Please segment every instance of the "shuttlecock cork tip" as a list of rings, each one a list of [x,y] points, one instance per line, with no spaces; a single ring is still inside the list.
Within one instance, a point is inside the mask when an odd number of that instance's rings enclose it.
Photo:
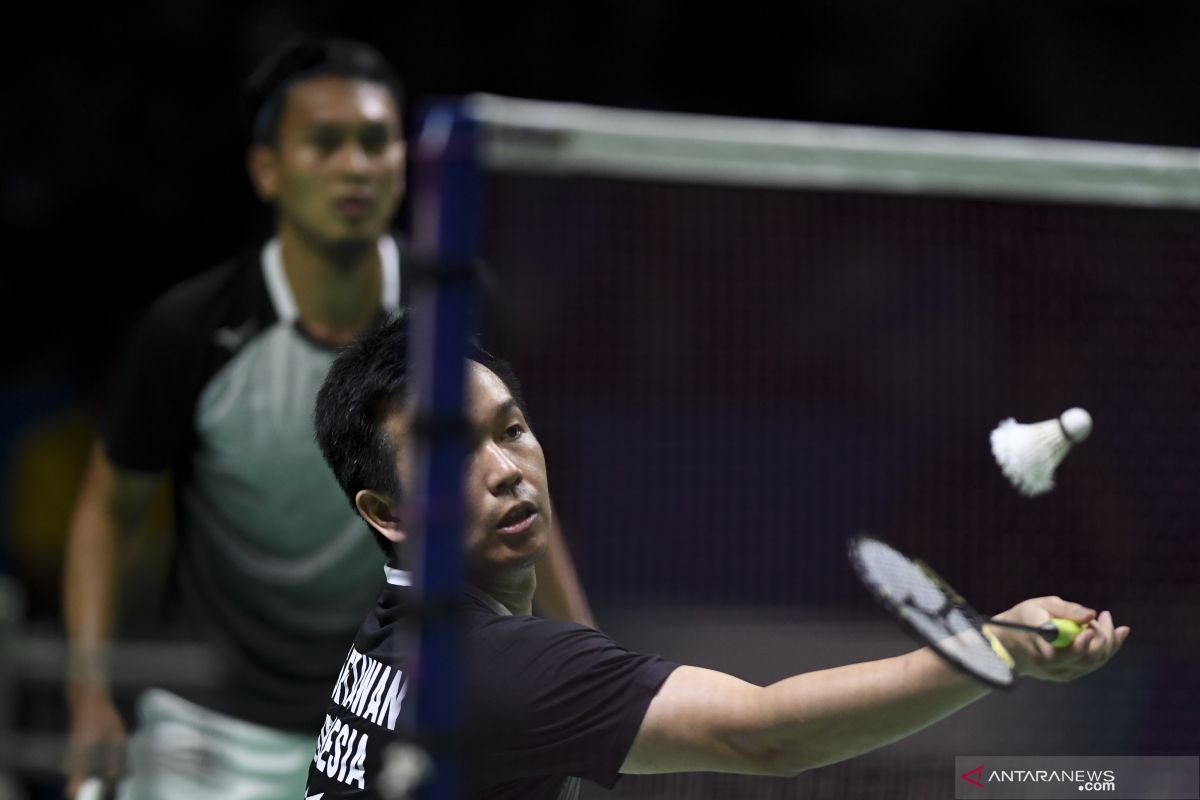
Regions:
[[[1059,421],[1066,436],[1073,444],[1078,444],[1087,439],[1091,432],[1093,425],[1091,415],[1084,409],[1076,407],[1067,410],[1060,416]]]

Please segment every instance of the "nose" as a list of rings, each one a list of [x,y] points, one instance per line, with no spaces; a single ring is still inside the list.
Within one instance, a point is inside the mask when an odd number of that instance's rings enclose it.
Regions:
[[[336,165],[339,170],[347,174],[359,175],[368,171],[370,164],[370,157],[360,142],[353,138],[349,138],[338,151]]]
[[[484,445],[483,462],[488,491],[495,496],[499,496],[514,493],[516,488],[523,480],[522,472],[520,467],[507,451],[494,442],[489,441]]]

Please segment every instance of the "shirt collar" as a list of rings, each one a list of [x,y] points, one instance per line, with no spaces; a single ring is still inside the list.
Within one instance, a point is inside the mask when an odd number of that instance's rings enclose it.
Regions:
[[[410,571],[398,569],[389,565],[385,565],[384,570],[387,582],[392,585],[408,587],[412,587],[412,575]]]

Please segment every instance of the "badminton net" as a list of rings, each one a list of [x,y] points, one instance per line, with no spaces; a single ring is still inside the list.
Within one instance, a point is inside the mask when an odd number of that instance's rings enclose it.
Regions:
[[[1098,699],[1064,706],[1036,685],[978,713],[966,729],[950,721],[864,763],[862,779],[887,774],[917,797],[963,751],[1164,753],[1189,751],[1200,713],[1197,633],[1169,622],[1195,613],[1200,476],[1184,467],[1200,440],[1193,407],[1200,380],[1195,333],[1200,297],[1200,150],[663,114],[476,96],[461,105],[479,127],[479,163],[483,173],[482,254],[497,280],[485,337],[517,366],[547,455],[556,509],[605,629],[624,643],[768,682],[815,665],[745,646],[761,620],[795,619],[790,638],[804,641],[807,619],[878,619],[845,562],[844,541],[852,533],[872,530],[928,561],[988,614],[1026,597],[1053,593],[1112,608],[1162,660],[1155,672],[1126,657],[1088,680]],[[1061,466],[1058,489],[1033,504],[1008,488],[988,453],[987,434],[1004,417],[1048,420],[1074,404],[1090,409],[1097,435]],[[759,796],[762,785],[726,775],[625,780],[627,795],[685,796]],[[836,626],[822,626],[823,657],[862,655],[862,626],[839,638]],[[1099,697],[1133,683],[1143,688],[1116,711]],[[853,763],[835,768],[844,782],[856,773]],[[638,626],[638,619],[663,620],[660,631]]]

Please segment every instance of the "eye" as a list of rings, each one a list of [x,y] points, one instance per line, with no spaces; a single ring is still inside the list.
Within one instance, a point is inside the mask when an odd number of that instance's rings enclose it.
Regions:
[[[506,440],[513,441],[523,436],[525,431],[523,426],[519,424],[513,424],[506,428],[504,432],[504,437]]]
[[[376,154],[383,152],[388,143],[388,132],[386,128],[381,126],[377,126],[366,129],[362,134],[360,140],[362,146],[365,152]]]
[[[326,154],[336,151],[341,146],[341,137],[337,132],[329,130],[319,130],[312,135],[312,142],[317,149]]]

